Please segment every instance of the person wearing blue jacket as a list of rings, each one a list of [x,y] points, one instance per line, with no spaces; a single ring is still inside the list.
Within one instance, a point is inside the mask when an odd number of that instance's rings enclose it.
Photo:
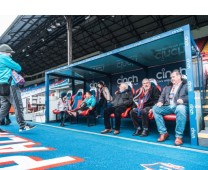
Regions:
[[[21,97],[21,92],[19,87],[12,78],[12,71],[20,72],[21,70],[21,66],[12,59],[12,54],[15,53],[10,46],[6,44],[2,44],[1,46],[0,44],[0,84],[3,84],[8,83],[8,85],[11,79],[10,92],[11,93],[7,96],[0,96],[1,98],[0,120],[0,121],[4,119],[8,113],[11,105],[15,106],[14,107],[15,112],[16,120],[19,125],[19,131],[21,132],[25,130],[30,130],[34,128],[36,126],[28,124],[27,124],[23,116],[23,105]],[[2,132],[5,130],[0,129],[0,132]]]
[[[79,108],[74,111],[69,111],[69,114],[74,116],[75,117],[81,112],[85,110],[89,110],[87,109],[93,110],[95,108],[96,104],[96,99],[89,90],[87,93],[86,91],[86,97],[82,103],[80,107],[81,108]]]

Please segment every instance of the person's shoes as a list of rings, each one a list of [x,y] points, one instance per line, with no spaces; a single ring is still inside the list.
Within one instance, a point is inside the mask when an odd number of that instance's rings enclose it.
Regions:
[[[25,126],[19,129],[19,132],[26,131],[33,129],[37,126],[33,125],[26,124]]]
[[[5,125],[5,120],[4,119],[0,121],[0,125]]]
[[[11,120],[10,119],[6,119],[6,121],[5,125],[7,125],[11,124]]]
[[[110,133],[112,132],[112,129],[106,129],[102,131],[101,130],[101,134]]]
[[[164,133],[166,134],[160,134],[160,136],[157,141],[159,142],[163,142],[164,141],[169,137],[168,133]]]
[[[175,144],[177,146],[179,146],[183,144],[182,138],[176,137]]]
[[[138,136],[144,137],[149,135],[149,131],[147,130],[143,130],[141,134]]]
[[[97,119],[101,117],[101,115],[96,115],[96,117]]]
[[[64,123],[61,123],[60,126],[63,127],[65,126]]]
[[[131,135],[134,136],[139,136],[141,134],[142,130],[140,129],[136,129],[136,131]]]
[[[115,130],[114,133],[114,135],[117,135],[121,132],[119,130]]]
[[[0,129],[0,133],[5,133],[7,131]]]

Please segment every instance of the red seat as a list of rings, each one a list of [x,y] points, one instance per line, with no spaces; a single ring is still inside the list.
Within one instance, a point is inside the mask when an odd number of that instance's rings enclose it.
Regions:
[[[60,114],[60,111],[58,109],[54,109],[52,112],[56,115],[56,121],[58,121],[58,114]]]
[[[176,115],[174,114],[169,114],[164,116],[163,115],[164,120],[171,121],[176,121]],[[150,112],[149,112],[148,116],[150,120],[154,119],[154,116],[152,111]],[[187,120],[189,120],[189,116],[187,116]]]
[[[125,110],[126,111],[121,114],[121,118],[127,118],[129,113],[132,108],[130,107],[129,107]],[[115,118],[115,114],[113,112],[110,116],[110,118]]]
[[[58,109],[54,109],[52,112],[55,114],[60,114],[60,111]]]
[[[76,117],[76,123],[78,123],[78,118],[81,117],[86,117],[87,119],[87,125],[90,126],[90,118],[93,117],[94,121],[94,125],[96,125],[96,117],[94,112],[94,108],[93,110],[88,109],[83,111]],[[70,111],[75,111],[80,108],[81,103],[82,105],[83,100],[79,99],[77,102],[76,108],[75,108],[72,110]],[[83,99],[87,96],[83,95],[84,97],[81,98]],[[70,119],[71,124],[72,123],[72,119]],[[91,111],[92,114],[90,114]]]
[[[121,118],[129,118],[129,113],[132,108],[133,107],[129,107],[125,110],[126,111],[121,114]],[[110,116],[111,120],[111,127],[113,127],[113,118],[115,118],[115,114],[113,112]]]
[[[175,121],[176,119],[176,115],[174,114],[171,114],[163,116],[164,120],[166,120]]]
[[[92,109],[88,109],[83,111],[79,114],[79,117],[86,117],[87,119],[87,126],[89,127],[91,125],[96,125],[96,118],[95,109],[90,110]],[[90,124],[90,118],[92,118],[94,122],[93,124]]]
[[[176,119],[176,115],[174,114],[171,114],[163,116],[164,120],[166,120],[175,121]],[[150,111],[148,115],[148,116],[150,120],[154,119],[154,116],[152,111]]]
[[[90,110],[91,109],[88,109],[83,111],[78,115],[84,116],[87,116],[89,114]]]

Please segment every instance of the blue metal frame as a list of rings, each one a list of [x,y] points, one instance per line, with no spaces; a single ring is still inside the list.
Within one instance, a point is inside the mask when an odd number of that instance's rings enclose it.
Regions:
[[[45,76],[45,90],[46,88],[45,93],[45,116],[46,120],[45,118],[47,124],[49,121],[49,107],[50,109],[49,102],[49,74],[46,73]]]
[[[168,31],[168,32],[160,34],[144,40],[137,42],[131,44],[111,51],[104,53],[94,57],[90,58],[71,64],[72,65],[62,67],[51,71],[46,72],[46,86],[48,86],[49,86],[48,80],[48,76],[50,73],[54,73],[57,71],[69,69],[78,66],[87,62],[99,59],[111,55],[117,55],[117,53],[130,49],[134,47],[146,44],[151,42],[157,40],[183,32],[184,34],[185,52],[186,68],[188,87],[188,91],[189,107],[190,119],[191,139],[191,144],[193,145],[197,145],[197,134],[196,113],[195,100],[194,95],[195,97],[194,90],[194,84],[192,61],[192,53],[191,44],[193,44],[196,48],[196,45],[191,36],[190,31],[190,27],[189,25],[185,25],[176,29]],[[49,114],[48,109],[49,111],[49,106],[47,106],[50,102],[46,101],[46,120],[48,121]],[[49,94],[49,88],[47,87],[46,94],[46,96]],[[46,97],[46,98],[48,101],[49,97]],[[73,78],[76,79],[76,77]]]
[[[194,90],[194,86],[193,82],[194,82],[193,74],[192,57],[191,44],[191,40],[190,27],[188,26],[184,26],[183,31],[184,29],[184,36],[185,46],[186,68],[187,78],[188,90],[189,108],[190,124],[191,140],[191,144],[193,145],[197,145],[197,132],[196,115],[195,99]]]

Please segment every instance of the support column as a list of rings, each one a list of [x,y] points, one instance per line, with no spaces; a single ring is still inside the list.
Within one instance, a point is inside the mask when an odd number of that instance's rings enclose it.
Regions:
[[[198,128],[197,130],[197,120],[198,122],[196,115],[195,95],[194,90],[194,86],[193,69],[191,47],[191,41],[190,28],[188,25],[184,30],[184,36],[185,50],[186,68],[187,77],[188,93],[189,107],[190,125],[191,140],[191,144],[197,146],[198,139],[197,138],[197,134],[199,130]],[[197,114],[199,114],[198,112]]]
[[[69,16],[64,16],[66,20],[67,35],[67,52],[68,60],[68,64],[69,66],[72,62],[72,20],[71,18],[73,17]]]
[[[74,96],[75,92],[75,81],[76,80],[72,79],[72,93]]]
[[[49,102],[49,74],[45,74],[45,115],[46,119],[45,117],[45,122],[48,123],[49,121],[49,107],[50,109]]]

